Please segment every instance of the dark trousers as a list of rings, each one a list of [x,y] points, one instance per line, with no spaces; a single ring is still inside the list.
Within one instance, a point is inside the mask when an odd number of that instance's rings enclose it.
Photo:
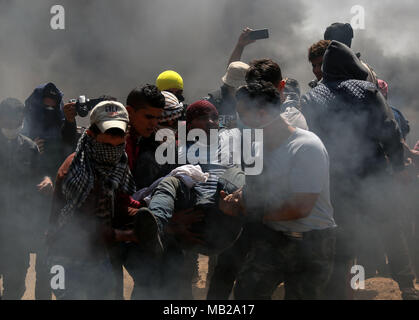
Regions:
[[[111,263],[107,256],[100,260],[81,260],[68,257],[49,256],[48,261],[48,266],[60,266],[64,268],[64,288],[55,288],[52,290],[58,300],[113,300],[112,291],[115,285],[114,280]]]
[[[113,290],[113,295],[115,300],[124,300],[124,282],[123,267],[127,258],[128,251],[131,244],[123,243],[114,243],[109,249],[109,254],[113,272],[115,279],[115,286]]]
[[[190,260],[185,259],[185,254],[173,238],[162,233],[162,238],[165,248],[165,252],[163,257],[154,257],[150,254],[141,250],[135,243],[122,243],[113,246],[110,253],[112,265],[116,282],[114,293],[116,299],[123,299],[123,271],[122,267],[124,266],[133,279],[134,285],[131,299],[136,300],[169,299],[192,298],[192,294],[191,283],[196,263],[186,263]],[[154,192],[149,208],[157,218],[161,232],[163,232],[164,226],[169,222],[176,208],[182,209],[190,207],[192,196],[189,190],[180,180],[174,177],[169,177],[162,180]]]
[[[207,300],[228,300],[231,293],[238,274],[245,261],[248,252],[250,247],[250,243],[251,239],[250,234],[250,228],[248,225],[244,225],[242,233],[233,246],[229,248],[217,256],[216,264],[212,276],[209,272],[210,280],[209,289],[207,295]]]
[[[269,300],[280,282],[285,281],[285,299],[290,300],[321,299],[323,291],[328,281],[333,268],[333,261],[335,250],[335,229],[305,232],[302,239],[288,236],[280,232],[274,231],[264,226],[260,226],[258,238],[254,238],[244,266],[239,273],[234,292],[235,299],[242,300]]]
[[[343,178],[336,178],[331,180],[331,195],[337,226],[336,252],[333,272],[328,286],[325,292],[327,299],[340,300],[352,299],[353,291],[350,287],[350,270],[358,256],[361,257],[359,264],[365,261],[366,251],[379,251],[387,253],[391,277],[398,283],[400,288],[409,288],[413,287],[414,274],[412,269],[407,245],[401,224],[401,202],[400,193],[389,176],[380,176],[349,183]],[[366,267],[376,264],[369,256]],[[372,241],[367,241],[376,233],[377,238]],[[366,270],[367,274],[371,272]]]
[[[164,262],[161,268],[161,291],[159,295],[169,299],[192,299],[192,279],[197,270],[197,254],[185,253],[174,238],[165,234],[163,238],[165,249]],[[172,217],[175,210],[180,210],[190,208],[194,206],[196,202],[195,194],[188,189],[178,178],[172,177],[168,177],[162,180],[154,192],[150,203],[149,208],[159,221],[161,231]]]
[[[160,268],[160,286],[159,299],[177,300],[184,299],[192,299],[192,279],[194,267],[184,251],[179,246],[176,240],[167,236],[164,242],[165,250]]]
[[[419,239],[419,214],[418,210],[419,206],[419,200],[417,196],[419,189],[419,183],[412,183],[401,188],[401,196],[403,200],[404,207],[403,208],[404,212],[403,216],[402,227],[404,234],[405,234],[411,260],[413,270],[417,280],[418,283],[419,275],[419,245],[418,247]]]
[[[161,299],[161,290],[160,286],[161,280],[161,269],[164,265],[162,259],[152,255],[148,252],[144,251],[137,245],[133,243],[126,243],[126,257],[124,263],[126,269],[133,279],[134,285],[131,297],[131,300],[148,300]]]

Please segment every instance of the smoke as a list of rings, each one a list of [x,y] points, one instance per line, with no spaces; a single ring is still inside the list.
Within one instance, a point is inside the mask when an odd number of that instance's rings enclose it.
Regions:
[[[53,82],[64,92],[66,101],[85,93],[90,99],[105,94],[114,95],[123,103],[132,88],[147,83],[153,83],[159,73],[167,69],[174,69],[183,76],[185,83],[185,95],[188,103],[206,95],[219,87],[231,52],[242,29],[247,26],[255,29],[270,28],[270,39],[258,41],[245,49],[242,60],[247,61],[257,58],[269,57],[279,62],[284,76],[298,79],[303,92],[309,90],[307,83],[314,77],[307,59],[307,49],[313,43],[323,38],[324,29],[333,22],[351,22],[351,6],[362,5],[365,9],[365,30],[356,30],[352,48],[362,54],[362,59],[374,68],[379,77],[389,83],[389,103],[398,108],[405,114],[411,125],[410,145],[419,138],[417,82],[415,78],[419,71],[419,44],[413,40],[419,27],[416,14],[419,5],[413,1],[396,2],[387,0],[372,2],[361,0],[328,1],[290,0],[279,1],[271,0],[156,0],[152,1],[110,0],[61,1],[43,0],[34,1],[20,0],[0,0],[0,41],[2,45],[0,71],[0,99],[15,97],[24,100],[30,95],[35,87],[42,83]],[[50,9],[55,3],[65,7],[66,29],[54,31],[50,26]],[[388,21],[402,21],[399,25]]]
[[[2,63],[0,67],[0,97],[14,96],[24,100],[38,84],[52,81],[64,91],[66,100],[82,94],[93,97],[106,93],[116,96],[123,101],[133,87],[147,83],[153,83],[160,72],[172,68],[183,76],[185,83],[185,94],[189,102],[204,96],[218,87],[230,54],[242,29],[247,26],[254,28],[270,28],[270,40],[263,40],[249,46],[242,57],[244,61],[262,57],[270,57],[280,62],[284,76],[296,78],[304,90],[308,90],[307,82],[313,78],[307,58],[307,47],[322,38],[324,30],[330,23],[338,21],[350,22],[353,16],[350,11],[353,5],[362,5],[365,9],[365,30],[356,30],[353,45],[354,50],[361,52],[364,60],[374,67],[380,77],[388,81],[390,88],[390,101],[408,115],[412,125],[412,137],[418,137],[415,86],[413,76],[419,68],[418,45],[411,40],[419,26],[414,13],[417,3],[408,0],[403,4],[385,1],[371,3],[366,1],[323,1],[314,3],[308,0],[290,1],[208,0],[111,1],[90,0],[81,2],[64,0],[59,3],[65,7],[66,29],[54,31],[50,27],[50,8],[57,3],[49,0],[34,1],[14,0],[1,0],[0,5],[0,40],[2,44]],[[403,26],[386,23],[390,19],[404,22]]]

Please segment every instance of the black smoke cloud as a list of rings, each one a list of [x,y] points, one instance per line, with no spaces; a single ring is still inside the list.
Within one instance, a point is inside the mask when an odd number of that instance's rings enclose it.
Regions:
[[[65,93],[67,99],[82,93],[96,96],[105,92],[124,98],[132,87],[148,82],[153,83],[158,74],[168,68],[174,69],[184,76],[187,97],[195,99],[218,87],[232,49],[242,29],[247,25],[257,28],[269,27],[273,38],[250,46],[243,58],[248,59],[269,55],[282,62],[293,56],[293,52],[284,49],[297,37],[292,28],[294,22],[301,20],[303,10],[298,2],[277,4],[273,1],[261,1],[256,4],[252,1],[223,0],[214,2],[206,0],[146,1],[64,1],[60,2],[66,10],[66,30],[53,32],[50,27],[50,7],[57,2],[47,1],[28,2],[18,1],[2,1],[0,39],[3,48],[0,84],[1,96],[14,95],[24,99],[39,82],[54,81]]]
[[[394,3],[390,1],[328,1],[313,2],[306,0],[293,1],[251,0],[192,0],[121,1],[99,0],[75,1],[63,0],[58,2],[47,0],[28,1],[20,0],[0,0],[0,42],[2,46],[0,70],[0,98],[11,96],[25,99],[37,85],[50,81],[54,82],[64,91],[66,100],[83,94],[93,97],[106,93],[116,96],[123,101],[133,87],[146,83],[154,83],[156,76],[165,69],[174,69],[184,77],[186,99],[192,102],[218,87],[230,54],[241,31],[245,26],[270,29],[271,38],[249,45],[243,56],[244,61],[262,57],[271,57],[280,62],[284,76],[296,78],[304,90],[308,90],[307,83],[313,78],[310,65],[307,61],[307,47],[322,38],[324,30],[330,23],[338,21],[350,22],[353,15],[350,11],[351,7],[359,4],[365,6],[366,30],[355,30],[354,50],[361,52],[364,60],[374,67],[380,77],[390,83],[390,102],[408,115],[412,126],[412,138],[418,137],[416,104],[417,100],[415,76],[419,68],[418,46],[412,43],[418,27],[415,14],[417,5],[411,1]],[[53,31],[50,27],[51,14],[49,9],[56,4],[62,4],[66,11],[66,30]],[[402,25],[389,24],[388,21],[403,21]]]

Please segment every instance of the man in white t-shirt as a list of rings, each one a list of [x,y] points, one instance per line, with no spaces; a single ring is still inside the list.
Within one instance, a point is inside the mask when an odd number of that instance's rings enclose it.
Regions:
[[[270,299],[278,284],[285,280],[285,299],[319,299],[332,271],[333,263],[335,236],[334,232],[335,226],[329,191],[329,161],[328,154],[321,140],[313,133],[290,126],[280,115],[277,105],[280,100],[278,92],[271,84],[264,82],[255,82],[240,88],[237,94],[237,109],[241,119],[248,127],[264,129],[263,145],[256,145],[256,155],[263,153],[264,169],[260,176],[246,176],[246,186],[241,190],[229,195],[221,192],[222,203],[220,208],[227,214],[236,215],[243,211],[251,222],[251,246],[245,263],[238,276],[234,293],[236,299]]]

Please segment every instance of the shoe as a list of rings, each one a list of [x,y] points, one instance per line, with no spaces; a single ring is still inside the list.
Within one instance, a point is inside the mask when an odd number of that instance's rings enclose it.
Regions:
[[[419,300],[419,291],[414,288],[403,288],[402,290],[401,288],[402,299],[405,300]]]
[[[134,232],[139,242],[139,246],[145,250],[154,254],[159,255],[163,253],[164,249],[160,238],[159,231],[158,223],[156,218],[151,211],[147,208],[140,208],[135,216],[134,223]]]

